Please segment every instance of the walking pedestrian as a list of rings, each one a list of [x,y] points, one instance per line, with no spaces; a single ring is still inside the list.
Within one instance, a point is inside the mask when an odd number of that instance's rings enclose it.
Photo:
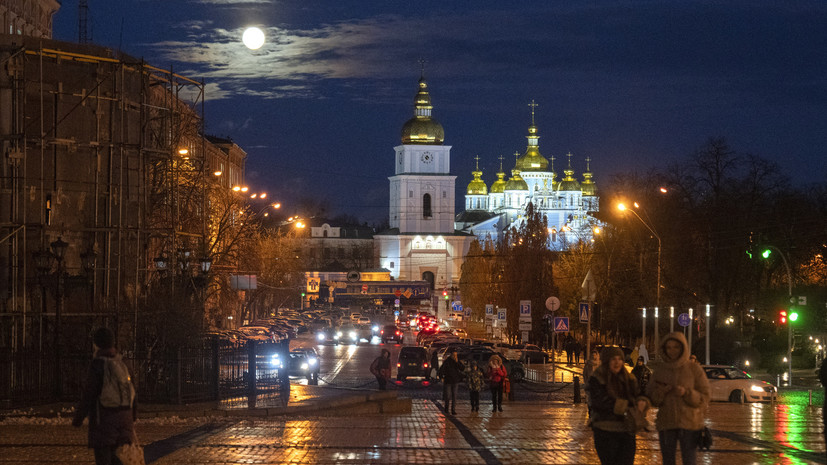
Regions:
[[[575,361],[575,365],[579,365],[579,361],[581,352],[582,352],[583,348],[582,344],[577,340],[574,340],[573,345],[573,349]]]
[[[595,348],[591,353],[591,357],[585,364],[583,370],[583,382],[585,383],[585,387],[588,410],[589,415],[591,418],[591,397],[589,389],[590,378],[594,372],[600,365],[600,353]]]
[[[472,360],[467,363],[464,374],[467,386],[469,390],[471,407],[472,412],[479,412],[479,404],[480,392],[483,386],[483,380],[484,374],[478,366],[476,361]]]
[[[647,365],[649,364],[650,358],[647,350],[644,343],[641,343],[641,344],[638,350],[638,356],[644,358],[644,364]]]
[[[451,415],[456,415],[456,395],[458,383],[461,381],[465,367],[458,359],[458,354],[455,348],[450,350],[449,355],[443,362],[438,372],[438,376],[443,384],[443,399],[446,412],[450,411]]]
[[[638,383],[640,393],[641,392],[646,392],[646,388],[651,376],[652,371],[649,369],[643,356],[639,356],[635,366],[632,370],[632,375],[634,375]]]
[[[639,395],[637,380],[624,369],[623,351],[616,347],[607,347],[601,352],[600,359],[601,363],[589,379],[589,390],[592,400],[592,413],[591,426],[593,431],[595,448],[602,464],[615,464],[620,465],[633,464],[636,447],[635,433],[641,425],[649,405],[648,399]]]
[[[386,349],[382,349],[380,356],[375,359],[370,366],[371,373],[376,377],[380,390],[386,390],[387,381],[391,376],[390,351]]]
[[[437,350],[433,350],[432,353],[430,362],[431,364],[431,372],[433,373],[432,378],[434,378],[437,376],[437,372],[439,368],[439,359]]]
[[[574,352],[573,346],[574,342],[573,338],[570,334],[566,339],[564,347],[567,355],[567,365],[571,365],[573,361],[573,350]]]
[[[502,412],[503,390],[504,379],[508,376],[505,368],[502,364],[501,358],[497,355],[492,355],[489,361],[487,376],[492,397],[492,412]]]
[[[93,334],[93,343],[95,347],[94,357],[89,366],[84,390],[72,422],[73,427],[81,427],[85,419],[89,417],[88,447],[93,448],[96,465],[118,465],[122,463],[116,455],[116,449],[121,445],[137,443],[137,438],[134,428],[134,421],[137,417],[137,406],[134,388],[128,371],[116,349],[114,332],[107,328],[99,328]]]
[[[698,364],[690,361],[687,341],[681,332],[671,332],[663,338],[658,350],[662,362],[653,373],[647,386],[647,392],[653,404],[658,407],[656,421],[662,457],[664,465],[674,465],[676,461],[676,450],[680,442],[682,465],[694,465],[701,433],[704,426],[705,412],[709,401],[710,391],[708,381],[703,368]]]

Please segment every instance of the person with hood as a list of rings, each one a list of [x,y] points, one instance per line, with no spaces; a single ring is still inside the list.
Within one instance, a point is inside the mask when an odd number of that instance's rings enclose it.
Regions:
[[[676,450],[679,442],[683,465],[694,465],[701,433],[704,426],[705,412],[710,396],[710,390],[707,378],[703,369],[699,364],[690,362],[687,340],[681,332],[673,332],[664,336],[658,349],[661,363],[653,373],[647,386],[647,393],[653,404],[658,407],[656,423],[663,462],[666,465],[676,464]]]
[[[446,412],[449,411],[452,415],[456,415],[456,399],[457,387],[462,378],[465,367],[458,359],[458,354],[456,349],[451,349],[447,358],[443,362],[438,371],[438,378],[443,382],[443,399]]]
[[[651,376],[652,371],[647,366],[645,358],[642,355],[638,357],[635,367],[632,370],[631,374],[635,377],[638,383],[640,392],[646,392],[646,388]]]
[[[472,412],[479,412],[479,395],[483,385],[483,379],[484,375],[482,371],[478,366],[476,360],[470,360],[464,371],[467,386],[469,390],[471,407]]]
[[[639,394],[637,380],[624,368],[624,354],[619,347],[605,347],[600,354],[601,363],[588,380],[592,411],[591,426],[593,431],[595,448],[602,464],[633,464],[636,448],[635,432],[643,426],[646,411],[649,406],[649,400]]]
[[[492,412],[502,412],[503,391],[504,381],[507,376],[507,372],[500,357],[495,354],[490,357],[486,376],[488,377],[492,398]]]
[[[371,373],[376,377],[380,390],[386,390],[386,385],[391,376],[391,372],[390,351],[383,348],[379,357],[376,358],[372,363],[370,367]]]
[[[122,363],[116,348],[114,333],[108,328],[99,328],[93,334],[93,343],[96,349],[94,357],[90,364],[82,397],[77,407],[72,423],[76,427],[82,426],[85,418],[89,416],[88,446],[94,449],[95,463],[99,465],[121,464],[120,460],[116,457],[116,450],[119,446],[136,442],[137,438],[134,428],[134,422],[137,417],[137,403],[133,396],[131,406],[109,407],[101,406],[101,395],[104,388],[104,379],[107,362]],[[127,382],[131,385],[131,379]]]
[[[647,350],[644,343],[641,343],[641,344],[638,350],[638,356],[644,358],[644,364],[647,365],[649,364],[650,358]]]

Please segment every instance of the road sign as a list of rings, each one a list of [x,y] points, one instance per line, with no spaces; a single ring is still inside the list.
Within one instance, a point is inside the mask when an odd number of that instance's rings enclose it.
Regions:
[[[678,322],[680,326],[685,327],[690,325],[691,323],[691,319],[688,313],[681,313],[678,317]]]
[[[462,311],[462,307],[461,302],[462,301],[456,300],[452,302],[452,307],[453,311]]]
[[[487,304],[485,308],[485,312],[486,318],[493,318],[494,316],[494,308],[493,304]]]
[[[529,340],[529,331],[522,331],[522,337],[521,339],[523,343],[527,343]]]
[[[581,323],[587,323],[590,318],[590,302],[579,302],[579,319]]]
[[[506,321],[506,309],[498,309],[498,320]]]
[[[465,316],[471,316],[472,310],[470,307],[466,307],[464,311],[465,312]]]
[[[402,293],[402,291],[401,289],[397,289],[394,291],[394,295],[398,298],[401,297]]]
[[[550,296],[546,301],[545,304],[547,309],[552,312],[556,311],[560,306],[560,302],[558,298],[554,296]]]
[[[519,325],[519,330],[522,331],[529,331],[532,329],[532,325],[531,322],[520,322]]]
[[[362,285],[361,293],[363,294],[367,294],[368,290],[368,286],[369,285],[366,284]]]
[[[395,299],[394,303],[396,307],[399,307],[401,303],[400,299]]]
[[[554,332],[569,332],[569,317],[554,317]]]
[[[529,300],[521,300],[520,303],[520,316],[521,318],[526,317],[526,316],[530,318],[531,314],[531,301]]]

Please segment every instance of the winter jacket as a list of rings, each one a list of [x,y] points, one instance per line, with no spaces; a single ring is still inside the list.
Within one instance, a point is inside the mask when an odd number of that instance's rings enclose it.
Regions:
[[[496,369],[493,365],[489,365],[488,369],[487,376],[492,385],[500,385],[507,376],[507,372],[504,366],[500,364]]]
[[[707,378],[703,369],[700,365],[689,361],[689,353],[687,341],[682,333],[675,332],[665,335],[658,348],[662,362],[654,370],[647,387],[647,393],[654,406],[659,407],[656,419],[656,427],[659,431],[670,429],[701,430],[704,426],[705,411],[710,397],[710,390]],[[677,340],[684,348],[677,360],[671,360],[667,357],[664,348],[667,340]],[[678,396],[674,391],[670,391],[669,386],[679,386],[686,388],[683,396]]]
[[[438,369],[438,376],[444,383],[449,384],[458,383],[462,380],[463,372],[465,368],[462,363],[453,359],[453,357],[448,357],[443,360],[442,366]]]
[[[483,387],[483,379],[484,375],[480,368],[475,365],[468,364],[465,369],[465,377],[467,386],[470,391],[480,391]]]
[[[137,418],[137,402],[133,401],[132,407],[108,408],[100,406],[98,401],[103,386],[104,364],[103,357],[112,358],[120,358],[115,349],[100,349],[90,363],[84,390],[73,419],[73,425],[80,426],[86,417],[89,416],[88,443],[89,448],[100,448],[113,447],[123,444],[129,444],[135,436],[133,421]]]
[[[374,376],[389,379],[391,375],[391,366],[390,357],[384,357],[386,352],[389,356],[391,352],[386,349],[382,349],[380,356],[375,359],[372,363],[370,367],[370,371]]]
[[[636,378],[640,391],[641,392],[645,392],[651,376],[652,371],[645,365],[636,365],[632,370],[631,374]]]
[[[637,380],[622,367],[619,374],[624,377],[630,395],[625,398],[615,398],[608,392],[608,369],[607,365],[601,365],[593,373],[588,381],[588,386],[591,403],[591,427],[606,431],[634,433],[635,428],[633,420],[627,419],[626,413],[629,408],[635,408],[635,399],[645,400],[645,397],[638,397],[639,392]]]

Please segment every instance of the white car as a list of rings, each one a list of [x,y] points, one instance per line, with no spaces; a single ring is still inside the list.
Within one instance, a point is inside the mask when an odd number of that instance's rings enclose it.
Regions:
[[[350,315],[350,319],[352,323],[358,323],[359,319],[362,317],[361,313],[353,313]]]
[[[765,381],[754,379],[746,372],[733,366],[719,365],[704,365],[703,368],[706,373],[709,382],[712,401],[725,401],[741,403],[746,402],[753,402],[770,401],[777,396],[777,388],[772,384]]]
[[[454,329],[453,331],[454,335],[458,337],[459,338],[467,338],[468,336],[467,332],[463,329]]]

